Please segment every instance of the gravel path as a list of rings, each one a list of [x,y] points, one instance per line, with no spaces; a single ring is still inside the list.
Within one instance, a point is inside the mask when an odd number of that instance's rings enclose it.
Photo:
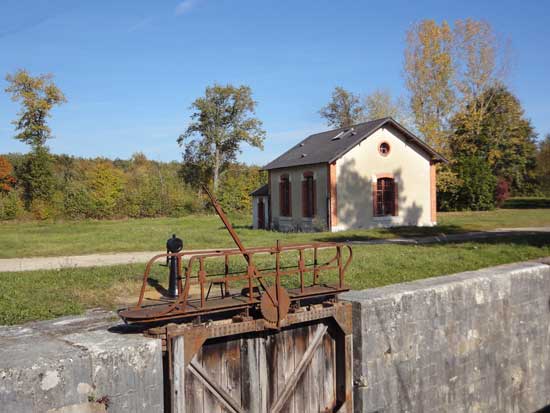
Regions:
[[[144,251],[140,252],[110,253],[54,257],[42,257],[20,258],[0,259],[0,272],[13,272],[84,267],[107,266],[123,264],[144,263],[155,255],[163,253],[165,251]],[[457,234],[412,238],[381,239],[350,242],[354,245],[403,244],[421,244],[466,241],[502,237],[521,234],[529,235],[544,232],[550,232],[550,227],[529,227],[527,228],[501,228],[480,232],[472,232],[461,234]]]

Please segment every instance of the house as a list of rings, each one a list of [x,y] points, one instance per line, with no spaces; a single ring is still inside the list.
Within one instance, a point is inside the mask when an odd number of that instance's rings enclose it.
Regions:
[[[294,230],[309,231],[322,229],[332,231],[352,229],[408,225],[419,226],[431,226],[436,224],[436,164],[447,160],[392,118],[383,118],[348,127],[313,134],[262,168],[268,172],[268,184],[253,192],[253,227],[290,231]]]

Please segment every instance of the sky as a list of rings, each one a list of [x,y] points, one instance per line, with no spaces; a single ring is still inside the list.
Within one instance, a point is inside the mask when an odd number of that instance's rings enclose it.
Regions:
[[[309,134],[328,129],[317,112],[329,99],[333,88],[339,85],[358,94],[367,94],[377,89],[386,89],[395,95],[406,96],[403,78],[403,56],[405,34],[410,25],[425,18],[451,21],[468,17],[489,21],[498,35],[510,40],[512,48],[511,68],[507,83],[520,100],[539,135],[550,133],[550,19],[550,2],[539,0],[462,1],[430,0],[403,1],[291,0],[157,0],[78,1],[70,0],[0,0],[0,152],[26,152],[29,148],[12,138],[15,134],[12,123],[20,107],[3,91],[7,85],[3,76],[23,67],[33,74],[52,73],[56,83],[67,96],[68,102],[54,110],[49,123],[55,137],[48,144],[53,152],[89,157],[129,158],[134,152],[143,152],[150,160],[181,160],[181,150],[175,141],[188,125],[192,100],[202,95],[206,86],[216,83],[251,86],[257,105],[257,113],[267,133],[264,150],[244,146],[238,160],[251,164],[264,165]]]

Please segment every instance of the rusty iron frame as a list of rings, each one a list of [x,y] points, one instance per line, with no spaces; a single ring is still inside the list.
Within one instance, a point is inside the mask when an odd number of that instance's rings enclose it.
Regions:
[[[345,273],[353,258],[353,252],[349,245],[331,242],[322,242],[282,245],[278,240],[275,247],[265,247],[245,248],[218,202],[208,189],[204,188],[218,214],[238,248],[221,250],[206,250],[186,252],[156,254],[146,265],[139,297],[136,306],[119,311],[119,315],[127,322],[136,322],[143,323],[198,316],[231,310],[246,309],[259,304],[259,294],[266,294],[271,304],[277,311],[277,320],[274,325],[279,329],[286,314],[279,305],[279,296],[281,289],[281,277],[299,276],[299,292],[294,292],[290,300],[294,302],[315,296],[333,296],[348,289],[344,283]],[[148,305],[144,305],[145,294],[152,266],[159,259],[175,257],[177,264],[177,288],[180,293],[176,299],[167,303]],[[225,288],[225,295],[230,291],[230,283],[246,282],[248,295],[238,302],[230,300],[231,304],[222,304],[218,306],[207,301],[209,291],[213,284],[222,284]],[[275,268],[259,270],[255,263],[255,256],[259,254],[275,255]],[[243,256],[246,262],[246,271],[241,273],[230,273],[229,264],[231,256]],[[338,274],[338,283],[334,285],[324,285],[324,290],[320,288],[320,272],[336,270]],[[208,274],[206,270],[206,261],[212,259],[224,259],[224,274]],[[297,267],[281,268],[281,254],[294,252],[298,255]],[[318,263],[319,249],[335,249],[334,256],[322,264]],[[200,287],[200,299],[190,298],[190,289],[193,284]],[[274,278],[274,294],[269,291],[265,278]],[[312,250],[314,262],[310,265],[306,264],[305,253]],[[312,285],[306,285],[304,276],[308,273],[312,273]],[[344,249],[348,251],[347,258],[344,262]],[[183,273],[183,264],[186,259],[188,263]],[[255,294],[257,285],[263,290]]]

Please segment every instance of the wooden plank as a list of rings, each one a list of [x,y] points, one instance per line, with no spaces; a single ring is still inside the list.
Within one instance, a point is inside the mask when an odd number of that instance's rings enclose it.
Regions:
[[[271,378],[268,371],[268,363],[266,351],[266,337],[262,333],[256,340],[257,345],[256,346],[258,364],[259,388],[259,408],[258,413],[268,413],[268,396],[269,386],[268,384]]]
[[[297,382],[302,375],[313,358],[314,354],[321,342],[323,337],[327,330],[327,325],[320,325],[317,330],[312,340],[298,366],[292,374],[281,392],[279,392],[278,398],[271,409],[271,413],[276,413],[282,410],[288,398],[294,390]]]
[[[307,395],[309,390],[309,377],[306,372],[297,382],[295,394],[293,395],[294,401],[295,411],[299,413],[306,413],[309,404],[307,399]],[[294,371],[298,366],[300,361],[303,357],[307,348],[309,339],[309,327],[299,327],[294,330]]]
[[[324,360],[324,339],[325,335],[321,339],[318,347],[313,353],[312,361],[308,367],[312,374],[312,385],[313,389],[312,394],[315,396],[309,408],[313,412],[321,412],[321,407],[324,403],[325,396],[323,393],[323,384],[325,375]]]
[[[206,373],[207,371],[213,385],[220,389],[221,373],[220,371],[224,354],[223,355],[224,346],[224,342],[207,342],[203,347],[202,358],[200,366]],[[204,392],[204,406],[205,412],[212,413],[222,413],[222,407],[215,393],[211,391]]]
[[[284,356],[282,364],[284,370],[283,374],[284,378],[284,382],[280,383],[279,389],[283,389],[284,384],[290,379],[291,375],[295,368],[294,351],[294,330],[292,329],[281,331],[282,345],[284,349]],[[283,410],[289,413],[295,413],[294,406],[294,401],[292,398],[294,391],[289,398]]]
[[[222,375],[223,381],[222,385],[235,400],[240,401],[242,406],[241,395],[241,362],[240,358],[241,352],[241,347],[242,339],[233,339],[226,342],[226,353],[225,362],[222,368]]]
[[[173,372],[171,396],[172,412],[175,413],[186,413],[185,404],[185,374],[184,351],[184,337],[180,336],[181,337],[175,337],[172,341],[172,364]]]
[[[188,366],[188,370],[204,385],[208,392],[215,396],[218,401],[222,404],[224,408],[228,410],[232,413],[243,413],[245,412],[237,401],[236,401],[223,389],[217,384],[203,368],[200,364],[193,360]],[[211,412],[211,410],[205,410],[205,412]]]
[[[201,383],[193,374],[189,374],[189,371],[187,367],[186,371],[185,390],[185,399],[186,409],[188,413],[195,412],[204,412],[204,387]],[[194,360],[200,360],[202,355],[202,350],[200,350],[195,357]]]
[[[267,363],[267,367],[266,371],[267,375],[267,383],[268,387],[267,392],[267,399],[268,397],[267,405],[272,406],[275,402],[277,398],[277,374],[278,354],[276,350],[277,349],[276,340],[277,335],[271,333],[267,335],[265,342],[265,348]]]
[[[323,342],[325,358],[324,363],[324,378],[323,383],[324,405],[321,406],[324,411],[330,411],[334,408],[336,400],[335,387],[336,389],[335,368],[334,340],[328,333],[324,338]]]

